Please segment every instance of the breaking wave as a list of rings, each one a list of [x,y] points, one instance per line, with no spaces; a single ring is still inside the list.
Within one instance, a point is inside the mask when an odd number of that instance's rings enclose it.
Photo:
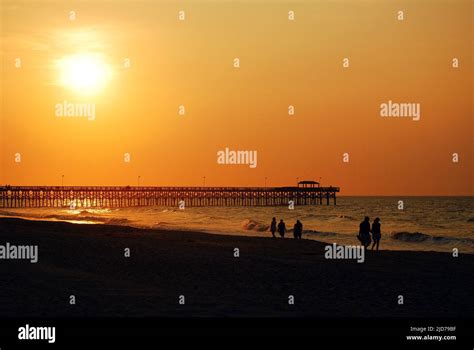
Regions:
[[[466,238],[455,237],[435,236],[431,236],[431,235],[418,232],[392,232],[391,237],[392,239],[404,242],[415,243],[421,243],[425,242],[434,243],[446,244],[453,243],[474,244],[474,239]]]
[[[44,214],[30,213],[26,216],[19,213],[4,211],[0,211],[0,215],[8,216],[13,217],[19,217],[29,219],[34,219],[56,221],[69,221],[80,222],[82,221],[92,223],[98,223],[114,225],[126,225],[131,222],[126,218],[119,218],[115,217],[94,215],[95,211],[82,210],[82,211],[76,213],[52,214]]]
[[[269,229],[269,225],[265,224],[259,223],[257,221],[250,219],[248,219],[244,221],[243,220],[242,225],[243,229],[248,230],[260,232],[268,231]]]

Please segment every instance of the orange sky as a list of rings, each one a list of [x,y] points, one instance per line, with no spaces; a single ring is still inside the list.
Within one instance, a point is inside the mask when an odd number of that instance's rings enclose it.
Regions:
[[[299,179],[322,179],[322,185],[340,186],[344,195],[473,195],[473,112],[472,0],[417,1],[237,1],[183,1],[178,4],[170,1],[2,1],[1,153],[0,184],[27,185],[59,185],[63,174],[65,185],[135,185],[141,175],[141,185],[202,186],[204,175],[208,186],[259,186],[265,184],[279,186],[293,184]],[[59,72],[55,62],[67,56],[86,53],[99,54],[113,75],[100,92],[84,96],[58,83]],[[421,120],[379,117],[380,104],[388,101],[421,103]],[[257,150],[258,166],[254,169],[244,165],[218,165],[216,153],[226,147],[237,150]],[[55,104],[65,102],[92,103],[96,105],[96,119],[55,117]],[[179,10],[186,10],[186,21],[178,21]],[[295,116],[287,115],[288,105],[295,105]],[[405,12],[405,21],[396,20],[399,9]],[[180,104],[187,108],[184,117],[177,114]],[[342,68],[342,59],[350,58],[350,68]],[[233,60],[237,56],[241,62],[240,68],[233,68]],[[451,64],[454,57],[459,58],[459,68],[454,69]],[[131,68],[123,68],[124,58],[131,59]],[[452,163],[452,153],[459,153],[459,163]],[[287,13],[295,10],[295,21],[289,21]],[[124,153],[131,154],[131,163],[124,162]],[[68,18],[71,10],[77,14],[74,22]],[[21,68],[15,68],[15,58],[21,58]],[[349,163],[342,162],[345,151],[349,154]],[[21,162],[15,162],[16,153],[21,154]]]

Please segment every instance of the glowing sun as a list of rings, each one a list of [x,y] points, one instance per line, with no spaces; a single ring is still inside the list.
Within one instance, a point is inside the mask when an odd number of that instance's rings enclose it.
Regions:
[[[59,60],[58,64],[60,72],[60,84],[77,92],[83,94],[93,94],[102,90],[110,79],[111,73],[109,67],[100,56],[89,54],[77,54],[75,55],[67,56]]]

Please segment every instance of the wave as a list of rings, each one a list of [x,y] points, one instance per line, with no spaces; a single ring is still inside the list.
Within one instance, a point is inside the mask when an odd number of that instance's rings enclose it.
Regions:
[[[265,224],[259,223],[257,221],[250,219],[248,219],[242,222],[242,227],[246,230],[250,230],[260,232],[268,231],[269,229],[269,225]]]
[[[176,209],[165,209],[161,210],[161,213],[174,212],[176,212]]]
[[[22,213],[18,213],[6,211],[0,211],[0,215],[8,216],[13,217],[18,217],[27,219],[31,219],[51,221],[66,221],[81,222],[98,223],[114,225],[126,225],[131,222],[129,219],[125,218],[110,217],[104,216],[92,215],[95,213],[85,210],[72,214],[48,214],[28,213],[26,216]]]
[[[392,232],[391,237],[392,239],[404,242],[417,243],[422,243],[427,242],[434,243],[438,243],[442,244],[451,243],[474,244],[474,239],[466,238],[455,237],[435,236],[431,236],[431,235],[418,232],[408,232],[402,231],[404,232]]]
[[[312,230],[303,230],[303,234],[307,234],[314,235],[322,237],[331,237],[341,235],[335,232],[328,232]]]
[[[331,220],[346,221],[358,221],[362,220],[360,218],[356,218],[352,216],[348,215],[340,214],[339,215],[319,213],[310,213],[312,214],[308,214],[304,215],[303,219],[308,220],[312,219],[319,220],[327,221]]]
[[[156,226],[161,228],[163,226],[175,226],[176,224],[171,222],[161,221],[157,223]]]
[[[429,235],[417,232],[412,233],[410,232],[393,232],[391,235],[393,239],[408,242],[423,242],[431,238],[431,236]]]
[[[130,220],[123,218],[112,218],[90,215],[85,215],[83,214],[79,216],[73,215],[68,215],[55,214],[51,215],[48,215],[40,217],[46,219],[51,219],[63,221],[81,221],[96,222],[105,224],[118,225],[122,225],[130,223]]]
[[[351,216],[347,215],[339,215],[338,218],[345,219],[352,221],[358,220],[357,219]]]

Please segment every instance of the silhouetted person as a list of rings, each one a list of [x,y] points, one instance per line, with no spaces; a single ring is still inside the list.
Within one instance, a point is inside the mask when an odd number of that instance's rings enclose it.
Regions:
[[[281,219],[278,225],[278,231],[282,239],[283,237],[284,239],[284,236],[286,232],[286,226],[283,220],[284,219]]]
[[[298,220],[297,220],[294,226],[294,232],[293,230],[294,238],[297,239],[301,239],[302,237],[302,233],[303,227],[302,223]]]
[[[275,217],[273,217],[272,220],[270,227],[270,228],[272,235],[273,238],[276,238],[275,233],[277,229],[277,222]]]
[[[371,242],[370,231],[370,221],[369,217],[365,217],[364,221],[360,223],[359,229],[359,233],[358,238],[366,250],[368,246],[369,246]]]
[[[379,249],[379,245],[381,237],[381,228],[380,219],[377,217],[374,221],[372,225],[372,234],[373,244],[371,249],[373,250],[375,245],[377,252]]]

